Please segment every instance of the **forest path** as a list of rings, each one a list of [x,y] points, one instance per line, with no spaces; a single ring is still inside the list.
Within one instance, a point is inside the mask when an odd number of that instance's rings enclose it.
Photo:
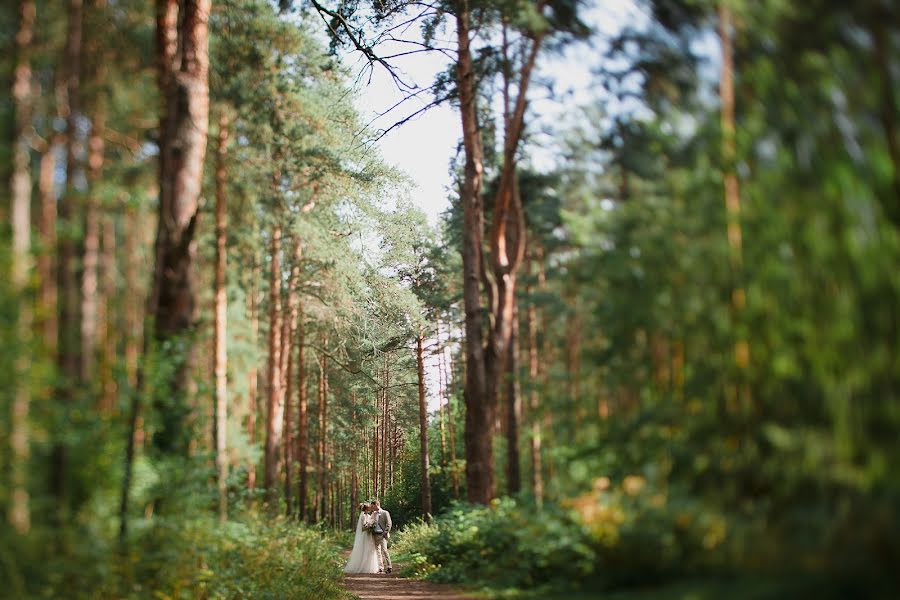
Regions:
[[[473,600],[472,596],[465,596],[451,586],[429,582],[412,580],[398,575],[398,565],[394,564],[394,573],[386,574],[361,574],[345,575],[342,582],[346,590],[363,600]],[[344,553],[345,558],[349,555],[349,551]]]

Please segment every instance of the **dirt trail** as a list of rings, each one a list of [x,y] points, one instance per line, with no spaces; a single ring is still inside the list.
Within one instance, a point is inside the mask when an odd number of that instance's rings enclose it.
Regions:
[[[345,589],[363,600],[474,600],[471,596],[462,595],[459,591],[450,586],[429,582],[412,580],[397,575],[399,565],[394,564],[394,572],[389,574],[362,574],[344,575],[343,582]],[[350,553],[345,552],[345,559]]]

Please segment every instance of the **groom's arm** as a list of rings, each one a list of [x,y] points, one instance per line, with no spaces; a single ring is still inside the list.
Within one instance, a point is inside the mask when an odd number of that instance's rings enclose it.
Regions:
[[[386,526],[385,529],[389,534],[392,528],[392,522],[391,517],[389,512],[385,511],[386,522]]]

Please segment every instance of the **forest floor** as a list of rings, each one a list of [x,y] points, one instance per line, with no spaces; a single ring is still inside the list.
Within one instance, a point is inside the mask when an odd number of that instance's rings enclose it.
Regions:
[[[467,596],[451,586],[430,582],[413,580],[398,575],[399,569],[395,563],[393,572],[388,574],[362,574],[344,575],[343,584],[346,590],[362,600],[474,600],[472,596]],[[349,550],[344,556],[349,556]]]

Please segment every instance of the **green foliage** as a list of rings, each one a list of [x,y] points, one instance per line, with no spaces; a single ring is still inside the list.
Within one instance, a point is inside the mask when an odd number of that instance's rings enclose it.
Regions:
[[[570,582],[585,582],[593,570],[596,554],[590,543],[588,531],[566,511],[553,508],[540,513],[532,506],[520,504],[510,499],[502,499],[487,507],[455,506],[435,520],[435,525],[413,524],[403,531],[395,545],[398,555],[408,558],[410,571],[437,581],[481,584],[496,588],[532,588],[537,585],[560,586]]]
[[[25,539],[2,533],[3,554],[0,558],[0,571],[11,584],[0,591],[0,596],[25,600],[30,598],[61,597],[76,599],[148,598],[176,600],[249,598],[272,599],[336,599],[345,597],[339,584],[341,562],[336,541],[323,532],[283,520],[265,520],[249,515],[242,519],[219,524],[210,516],[157,518],[149,528],[136,534],[130,541],[128,553],[123,557],[117,546],[88,531],[72,537],[66,550],[57,550],[55,535],[50,529]]]

